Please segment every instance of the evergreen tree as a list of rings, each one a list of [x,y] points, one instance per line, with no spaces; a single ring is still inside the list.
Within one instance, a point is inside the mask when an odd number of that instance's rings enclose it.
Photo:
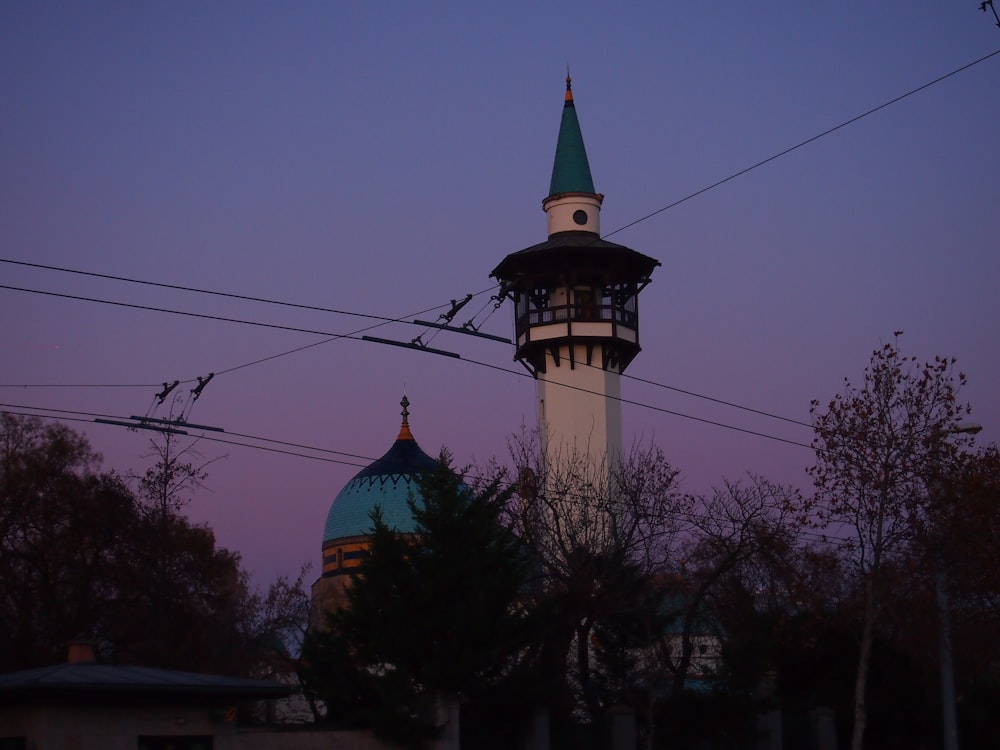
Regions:
[[[524,606],[528,572],[527,557],[518,538],[499,521],[511,493],[494,480],[475,491],[464,484],[452,469],[448,455],[444,453],[435,471],[419,477],[420,498],[408,501],[416,524],[414,534],[401,534],[387,525],[376,507],[368,557],[352,580],[347,607],[329,615],[327,630],[310,634],[304,649],[311,684],[328,706],[328,721],[347,724],[367,723],[381,736],[416,746],[436,734],[434,707],[440,697],[456,698],[482,716],[483,702],[503,700],[502,685],[518,676],[532,622]]]

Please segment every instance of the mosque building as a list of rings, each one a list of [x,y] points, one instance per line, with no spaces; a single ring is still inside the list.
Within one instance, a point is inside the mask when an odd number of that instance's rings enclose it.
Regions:
[[[603,239],[600,234],[600,210],[604,197],[595,190],[568,75],[549,194],[541,203],[548,222],[548,240],[508,255],[490,274],[501,283],[500,297],[513,300],[517,358],[537,380],[538,428],[545,460],[550,465],[571,453],[585,456],[591,465],[610,475],[622,453],[622,433],[620,376],[640,351],[638,297],[659,261],[626,247]],[[324,533],[322,575],[313,587],[314,613],[343,605],[351,571],[359,566],[367,553],[372,509],[378,504],[387,524],[403,533],[413,532],[414,522],[407,503],[411,494],[419,500],[418,475],[433,469],[436,462],[417,445],[408,425],[408,401],[404,395],[401,431],[387,453],[357,474],[337,495],[329,510]]]
[[[415,525],[408,503],[411,496],[416,500],[420,500],[419,476],[434,469],[438,461],[424,452],[417,443],[409,427],[409,399],[404,395],[401,401],[402,423],[395,441],[383,456],[356,474],[335,497],[327,515],[322,546],[322,572],[312,589],[314,625],[323,612],[336,609],[346,603],[346,589],[350,582],[350,575],[362,562],[367,553],[370,531],[372,527],[371,511],[378,506],[387,525],[403,533],[413,533]]]

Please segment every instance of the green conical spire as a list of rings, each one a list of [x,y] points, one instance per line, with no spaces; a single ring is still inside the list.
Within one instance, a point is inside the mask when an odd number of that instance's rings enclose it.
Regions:
[[[571,78],[567,74],[565,101],[557,144],[555,159],[550,186],[549,195],[577,192],[586,193],[595,193],[594,186],[577,116],[571,88]]]

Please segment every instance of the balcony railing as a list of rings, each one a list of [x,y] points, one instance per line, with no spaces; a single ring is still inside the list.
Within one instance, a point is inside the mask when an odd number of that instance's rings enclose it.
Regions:
[[[552,324],[564,323],[568,321],[577,322],[611,322],[633,330],[637,330],[637,312],[612,304],[572,304],[543,308],[533,308],[521,313],[516,320],[516,331],[519,336],[528,328]]]

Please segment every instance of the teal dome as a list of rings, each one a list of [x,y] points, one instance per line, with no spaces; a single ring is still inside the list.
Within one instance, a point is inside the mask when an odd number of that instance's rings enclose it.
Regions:
[[[421,449],[410,432],[407,420],[408,400],[403,397],[403,423],[398,437],[386,454],[355,475],[336,496],[328,512],[323,539],[324,545],[332,540],[368,535],[372,530],[371,510],[380,505],[383,519],[389,527],[405,533],[415,531],[414,521],[408,505],[409,498],[420,499],[419,475],[432,471],[438,463]]]

